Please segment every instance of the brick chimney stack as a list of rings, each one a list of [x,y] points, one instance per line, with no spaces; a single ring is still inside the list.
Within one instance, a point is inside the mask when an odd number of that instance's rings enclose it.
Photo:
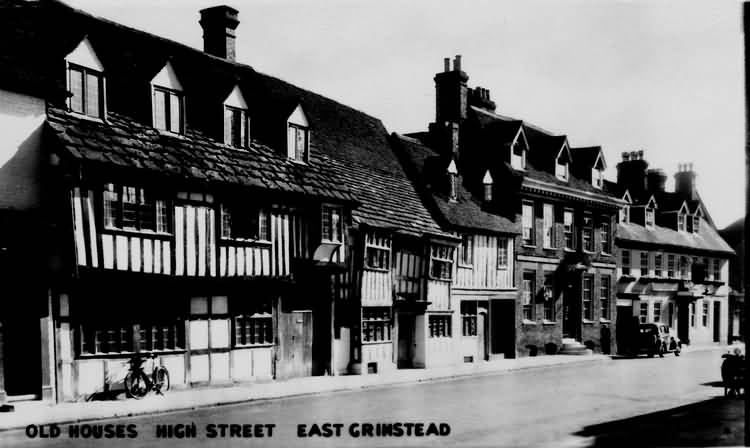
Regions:
[[[675,182],[675,192],[685,194],[689,199],[693,200],[697,199],[697,194],[695,182],[696,178],[696,173],[694,172],[692,163],[685,164],[678,164],[678,172],[674,174]]]
[[[448,156],[458,159],[460,130],[460,125],[467,116],[467,109],[469,90],[467,85],[468,75],[461,70],[461,56],[456,54],[452,66],[449,58],[444,59],[443,72],[437,73],[434,78],[436,93],[436,121],[429,125],[430,132],[439,147],[439,151]]]
[[[617,164],[617,183],[622,186],[628,189],[632,195],[638,196],[646,190],[646,186],[648,163],[643,159],[644,151],[641,150],[636,152],[622,152],[622,162]]]
[[[204,9],[200,11],[201,18],[199,22],[203,30],[204,52],[230,61],[234,61],[236,56],[235,41],[235,30],[239,23],[237,10],[226,5],[222,5]]]

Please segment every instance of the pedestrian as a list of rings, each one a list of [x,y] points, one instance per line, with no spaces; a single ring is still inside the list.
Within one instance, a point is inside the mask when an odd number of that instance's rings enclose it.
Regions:
[[[601,333],[600,338],[602,353],[608,355],[610,354],[610,349],[611,331],[607,324],[603,324],[601,328],[600,333]]]

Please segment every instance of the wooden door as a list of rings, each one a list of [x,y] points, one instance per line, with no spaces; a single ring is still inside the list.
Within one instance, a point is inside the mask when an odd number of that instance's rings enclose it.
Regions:
[[[400,368],[412,368],[413,366],[415,339],[414,341],[415,319],[414,314],[406,314],[398,313],[398,344],[397,367]]]
[[[713,311],[713,342],[720,342],[721,318],[721,306],[720,302],[714,302]]]
[[[3,322],[3,357],[0,361],[4,363],[5,387],[7,395],[14,396],[33,395],[38,398],[41,392],[41,352],[40,323],[33,313],[27,310],[16,312],[13,317]]]
[[[283,379],[308,376],[312,375],[312,343],[313,315],[311,311],[291,311],[289,312],[280,312],[278,320],[279,336],[279,352],[277,360],[276,379]]]
[[[512,300],[490,300],[489,318],[490,346],[490,350],[493,355],[503,354],[505,358],[515,358],[515,326],[516,322],[515,315],[515,302]]]
[[[479,307],[477,315],[477,333],[478,355],[481,360],[485,360],[489,359],[488,340],[487,335],[489,322],[487,318],[487,311],[483,308]]]

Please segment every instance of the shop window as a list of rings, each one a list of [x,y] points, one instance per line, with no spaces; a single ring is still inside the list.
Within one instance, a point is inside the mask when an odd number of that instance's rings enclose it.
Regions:
[[[376,233],[367,233],[365,244],[365,267],[369,269],[380,270],[390,270],[391,252],[391,238],[387,235]]]
[[[477,336],[477,323],[478,303],[475,301],[461,301],[462,334],[464,336]]]
[[[523,314],[523,318],[530,321],[534,320],[534,307],[535,281],[535,272],[523,272],[522,285],[522,296]]]
[[[594,282],[594,277],[590,275],[584,275],[583,278],[582,293],[583,311],[583,315],[584,319],[591,320],[593,319],[592,301]]]
[[[600,280],[600,304],[601,318],[606,319],[611,319],[610,310],[611,281],[610,276],[602,276]]]
[[[533,203],[527,202],[523,202],[522,207],[522,231],[523,243],[526,245],[534,245],[534,238],[535,234],[534,225],[534,218]]]
[[[574,219],[572,210],[564,210],[563,217],[563,221],[564,239],[565,249],[573,250],[575,249],[574,232]]]
[[[104,186],[103,196],[103,224],[106,229],[120,229],[136,231],[147,231],[161,233],[170,233],[170,216],[166,200],[155,198],[143,188],[132,186],[109,183]]]
[[[93,117],[98,118],[103,118],[104,102],[103,73],[73,64],[68,64],[68,89],[71,95],[68,99],[68,106],[71,111]]]
[[[270,241],[271,237],[271,222],[268,210],[251,207],[236,205],[230,205],[222,204],[221,209],[221,236],[226,239]]]
[[[640,323],[647,323],[648,317],[648,302],[641,302],[640,304],[639,313],[639,317]]]
[[[555,322],[555,306],[554,283],[554,273],[549,273],[545,275],[544,282],[544,321]]]
[[[321,209],[321,232],[322,240],[327,242],[340,243],[342,242],[343,228],[343,212],[341,207],[325,205]]]
[[[273,344],[273,329],[272,308],[270,300],[255,300],[250,303],[242,303],[241,308],[234,306],[235,301],[233,301],[233,308],[239,308],[233,313],[234,327],[234,342],[235,346],[246,346],[269,345]]]
[[[386,342],[391,341],[391,311],[389,307],[362,307],[362,342]]]
[[[465,266],[471,266],[473,263],[473,236],[469,234],[462,234],[462,241],[460,249],[460,256],[461,264]]]
[[[87,323],[79,326],[80,348],[80,354],[85,355],[92,355],[122,353],[129,353],[134,352],[133,341],[133,325],[98,325],[94,323],[90,324]]]
[[[430,333],[430,338],[452,337],[451,315],[437,315],[433,314],[428,316],[428,322]]]
[[[509,238],[499,237],[497,241],[498,246],[497,253],[497,270],[507,270],[509,261],[509,250],[510,240]]]
[[[453,254],[454,248],[448,246],[437,244],[432,244],[430,248],[430,274],[431,278],[441,280],[452,280]]]
[[[653,321],[656,322],[660,322],[661,320],[661,303],[657,302],[656,301],[653,305]]]
[[[584,214],[583,221],[582,236],[583,250],[589,252],[593,252],[594,248],[594,235],[593,220],[590,214]]]
[[[143,324],[139,325],[139,346],[141,351],[149,351],[180,350],[185,348],[184,329],[184,324],[181,320],[176,320],[171,322],[167,322]]]

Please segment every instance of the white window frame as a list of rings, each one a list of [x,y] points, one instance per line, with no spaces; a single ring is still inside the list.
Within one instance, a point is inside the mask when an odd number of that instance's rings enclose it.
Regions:
[[[651,207],[646,207],[645,212],[645,226],[651,228],[653,228],[655,224],[655,210]]]
[[[556,178],[563,181],[567,181],[569,177],[569,162],[560,162],[560,158],[558,157],[555,164],[555,174]]]
[[[247,110],[236,107],[235,106],[225,105],[224,108],[224,142],[225,144],[235,148],[245,149],[249,146],[250,120],[247,114]],[[240,114],[240,131],[239,142],[235,141],[233,133],[234,116],[235,112]]]
[[[389,236],[379,232],[367,232],[365,236],[365,249],[364,254],[365,258],[364,263],[365,268],[369,270],[382,271],[389,272],[391,265],[391,260],[392,240]],[[384,265],[380,265],[380,261],[373,263],[372,260],[379,260],[384,261]],[[376,254],[376,257],[371,257],[371,254]]]
[[[510,248],[511,239],[506,237],[497,237],[497,270],[507,270],[509,266]]]
[[[575,215],[573,209],[565,209],[563,212],[563,227],[564,243],[563,245],[566,250],[576,250],[575,225]]]
[[[472,234],[461,234],[462,240],[459,255],[459,266],[471,267],[473,265],[474,243],[474,238]]]
[[[529,246],[535,246],[535,222],[534,203],[530,201],[522,201],[522,236],[523,244]],[[528,238],[525,236],[528,230]]]
[[[321,241],[328,243],[343,243],[344,237],[344,220],[343,207],[329,204],[323,204],[321,208]],[[338,236],[334,232],[334,226],[337,227]],[[328,227],[330,223],[330,229]]]
[[[431,279],[445,281],[452,281],[453,277],[454,247],[443,244],[435,243],[431,243],[429,247],[430,255],[429,276]],[[443,274],[439,276],[434,275],[436,263],[440,263],[441,266],[447,267],[447,269],[442,269],[439,271]]]
[[[544,203],[543,206],[543,247],[546,248],[550,248],[550,249],[555,247],[555,235],[554,228],[555,224],[554,217],[554,204]]]

